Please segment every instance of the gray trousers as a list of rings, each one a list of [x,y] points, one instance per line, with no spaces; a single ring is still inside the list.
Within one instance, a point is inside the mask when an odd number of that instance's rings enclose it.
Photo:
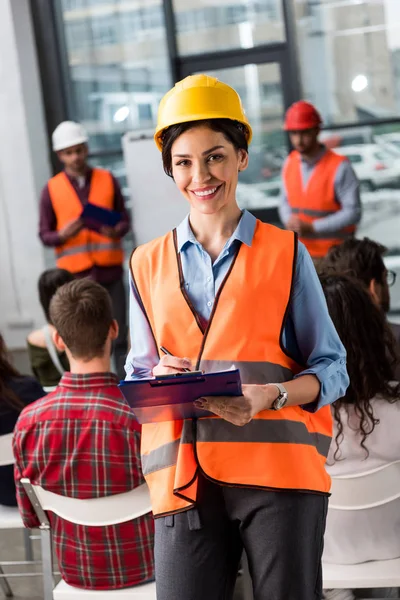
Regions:
[[[127,354],[128,340],[127,314],[126,291],[122,277],[121,279],[102,285],[109,293],[111,298],[113,311],[113,318],[115,318],[119,326],[119,334],[113,345],[113,353],[117,375],[121,379],[125,379],[125,373],[124,366]]]
[[[219,486],[200,476],[197,508],[182,513],[155,519],[155,556],[157,600],[231,600],[241,555],[244,547],[247,555],[253,586],[254,600],[320,600],[322,596],[322,577],[321,560],[328,500],[327,496],[309,493],[283,492]]]

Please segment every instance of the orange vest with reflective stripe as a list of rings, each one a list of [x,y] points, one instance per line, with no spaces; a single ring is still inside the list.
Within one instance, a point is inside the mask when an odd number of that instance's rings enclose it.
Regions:
[[[123,264],[123,253],[120,241],[109,238],[84,228],[75,236],[71,238],[61,245],[55,248],[57,267],[66,269],[73,273],[84,271],[96,265],[104,267]],[[82,205],[77,194],[65,173],[61,172],[49,180],[48,187],[53,209],[57,219],[57,232],[72,220],[79,218],[82,211]],[[114,189],[112,177],[108,171],[100,169],[93,169],[90,187],[89,202],[112,211],[114,199]]]
[[[334,183],[338,167],[347,158],[328,150],[317,163],[306,186],[303,186],[301,170],[301,158],[299,153],[294,151],[290,154],[286,163],[283,175],[288,201],[293,213],[299,215],[300,219],[306,222],[311,222],[339,211],[341,207],[335,197]],[[317,258],[325,256],[331,247],[342,243],[344,239],[354,234],[356,226],[350,226],[341,230],[327,234],[316,234],[312,237],[300,238],[307,248],[311,256]]]
[[[290,380],[301,369],[280,344],[290,300],[296,260],[297,241],[294,234],[258,221],[251,247],[242,244],[216,296],[210,319],[205,331],[186,293],[175,231],[135,249],[131,259],[131,274],[158,348],[163,344],[173,355],[191,358],[196,367],[211,372],[235,366],[240,368],[242,383],[263,384]],[[208,417],[191,420],[144,424],[142,430],[142,459],[143,471],[150,489],[153,512],[157,516],[189,509],[196,502],[197,476],[200,469],[209,479],[222,484],[262,488],[300,490],[327,493],[330,487],[330,479],[324,467],[331,439],[332,421],[329,406],[311,414],[297,406],[275,411],[263,411],[244,427],[237,427],[217,417]]]

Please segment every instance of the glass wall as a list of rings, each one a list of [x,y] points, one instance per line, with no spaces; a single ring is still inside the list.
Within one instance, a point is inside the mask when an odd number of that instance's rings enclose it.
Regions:
[[[62,26],[66,49],[70,92],[72,102],[71,113],[68,117],[81,122],[86,128],[90,137],[89,145],[92,165],[109,169],[118,180],[129,210],[130,198],[121,146],[121,138],[124,133],[133,129],[151,129],[155,126],[159,101],[171,85],[162,0],[57,0],[61,5]],[[132,233],[124,238],[128,257],[133,247]]]
[[[251,210],[277,209],[280,193],[280,172],[283,161],[287,153],[286,138],[282,129],[284,110],[284,103],[281,84],[281,76],[279,64],[275,63],[257,65],[250,64],[240,67],[207,71],[207,74],[214,76],[235,88],[240,95],[253,131],[253,138],[251,143],[248,169],[240,174],[237,195],[239,206]]]
[[[388,255],[386,261],[388,269],[398,272],[397,282],[400,276],[400,124],[386,125],[372,125],[343,129],[325,130],[321,136],[324,143],[338,153],[347,156],[360,182],[361,198],[363,213],[362,219],[358,232],[358,237],[369,237],[385,245],[388,249]],[[400,315],[400,286],[398,283],[391,289],[392,311]]]
[[[177,37],[180,54],[187,55],[236,48],[249,48],[262,44],[283,41],[285,36],[281,0],[173,0],[175,15]]]
[[[354,124],[350,127],[324,131],[322,138],[329,147],[348,157],[360,181],[363,216],[358,235],[370,237],[389,247],[388,267],[400,273],[400,123],[396,121],[400,116],[400,0],[295,0],[298,54],[304,96],[315,104],[321,112],[326,126],[337,126],[343,124]],[[397,283],[392,290],[392,309],[400,314],[400,287]]]
[[[325,127],[321,138],[328,146],[348,157],[360,181],[363,212],[360,235],[368,235],[389,246],[390,268],[400,271],[400,155],[400,0],[40,0],[30,0],[38,5],[58,6],[60,55],[66,57],[66,89],[71,90],[70,108],[66,117],[82,121],[90,133],[91,162],[111,169],[119,180],[129,202],[120,138],[126,131],[150,129],[154,127],[159,100],[174,81],[196,72],[209,73],[234,86],[240,94],[254,131],[249,169],[240,175],[238,201],[262,218],[276,223],[280,192],[280,170],[289,150],[288,141],[282,130],[284,110],[294,101],[304,98],[314,103],[323,115]],[[52,88],[50,76],[44,95],[50,116]],[[395,309],[400,312],[400,298],[393,289]]]
[[[120,149],[120,138],[124,132],[133,129],[144,129],[154,127],[159,100],[171,84],[169,71],[162,0],[144,0],[132,2],[127,0],[61,0],[64,35],[66,42],[74,118],[82,122],[90,134],[90,152]]]
[[[400,116],[400,0],[294,0],[298,48],[304,95],[319,107],[327,124],[363,122]]]

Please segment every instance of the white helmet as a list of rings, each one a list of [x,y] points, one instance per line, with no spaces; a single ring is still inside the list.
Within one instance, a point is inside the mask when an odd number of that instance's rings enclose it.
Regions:
[[[64,121],[57,126],[52,135],[52,145],[55,152],[80,144],[88,142],[88,134],[81,124],[71,121]]]

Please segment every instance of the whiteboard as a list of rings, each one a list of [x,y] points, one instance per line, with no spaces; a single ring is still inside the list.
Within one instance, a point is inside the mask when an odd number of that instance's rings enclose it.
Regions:
[[[172,179],[165,174],[162,166],[161,153],[157,148],[152,137],[153,133],[148,131],[136,132],[129,132],[123,136],[123,149],[128,185],[130,190],[132,221],[136,245],[142,244],[166,233],[178,225],[184,218],[189,211],[188,202],[181,195]]]

